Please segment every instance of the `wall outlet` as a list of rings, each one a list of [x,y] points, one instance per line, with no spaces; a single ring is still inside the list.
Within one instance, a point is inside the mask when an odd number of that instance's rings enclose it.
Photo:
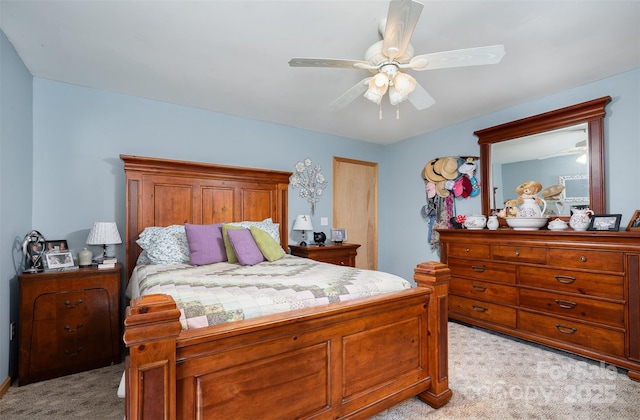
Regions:
[[[321,223],[320,221],[321,226],[327,226],[328,224],[328,217],[321,217]]]
[[[10,325],[10,341],[12,341],[15,339],[16,335],[16,324],[15,322],[11,322]]]

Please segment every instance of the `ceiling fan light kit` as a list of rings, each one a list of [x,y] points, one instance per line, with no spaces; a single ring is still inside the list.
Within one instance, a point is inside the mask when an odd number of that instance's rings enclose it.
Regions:
[[[288,64],[293,67],[335,67],[367,70],[375,75],[360,81],[331,104],[332,108],[342,108],[361,95],[373,103],[380,105],[383,96],[388,92],[390,103],[396,105],[407,100],[419,111],[434,105],[435,101],[423,87],[410,75],[399,70],[404,69],[418,71],[499,63],[505,54],[504,45],[497,45],[447,51],[414,56],[414,49],[409,43],[423,8],[423,4],[413,0],[392,0],[389,5],[387,18],[380,21],[378,29],[383,38],[367,49],[364,60],[309,58],[292,58]]]

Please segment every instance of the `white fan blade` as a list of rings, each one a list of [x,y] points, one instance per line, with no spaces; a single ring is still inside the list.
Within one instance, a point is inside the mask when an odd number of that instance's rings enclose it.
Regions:
[[[382,53],[392,60],[395,58],[403,56],[412,36],[423,8],[422,4],[418,2],[410,0],[390,1],[385,32],[383,36],[383,42]]]
[[[500,62],[506,53],[503,45],[488,46],[448,51],[420,55],[413,57],[409,63],[400,65],[399,68],[408,68],[417,71],[469,66],[495,64]]]
[[[418,83],[416,83],[415,89],[408,97],[408,101],[418,110],[423,110],[428,108],[435,104],[435,99]]]
[[[369,68],[363,66],[371,67],[369,63],[365,61],[357,60],[335,59],[309,58],[292,58],[289,62],[290,67],[326,67],[349,68],[353,68],[357,69],[364,68]]]
[[[342,108],[351,102],[359,96],[363,95],[368,88],[369,81],[372,77],[368,77],[360,81],[332,103],[330,107],[334,109]]]

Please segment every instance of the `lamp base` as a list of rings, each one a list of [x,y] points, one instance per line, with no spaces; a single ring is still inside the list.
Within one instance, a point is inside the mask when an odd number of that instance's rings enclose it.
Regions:
[[[307,247],[307,243],[304,241],[303,241],[299,243],[299,246],[303,247]]]

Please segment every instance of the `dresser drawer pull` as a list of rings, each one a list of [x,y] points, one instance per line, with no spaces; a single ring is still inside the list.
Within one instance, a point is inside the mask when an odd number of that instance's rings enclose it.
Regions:
[[[71,351],[66,349],[64,351],[65,354],[69,356],[74,356],[79,354],[79,353],[83,351],[83,349],[82,347],[78,347],[75,353],[71,353]]]
[[[587,257],[583,256],[581,256],[580,259],[581,262],[585,262],[587,261]]]
[[[574,282],[575,282],[576,278],[575,277],[559,275],[556,275],[555,278],[557,281],[563,284],[570,284]]]
[[[559,306],[564,309],[572,309],[576,307],[577,303],[575,302],[565,300],[555,299],[555,301],[558,305]]]
[[[75,329],[73,329],[68,325],[66,325],[64,326],[64,330],[68,332],[75,332],[79,330],[79,329],[83,327],[83,325],[82,323],[78,323]]]
[[[576,328],[565,326],[559,324],[555,324],[555,325],[559,332],[566,334],[574,334],[577,330]]]
[[[71,309],[75,308],[81,304],[83,303],[83,299],[78,299],[75,305],[73,304],[68,300],[64,302],[64,304],[67,308]]]
[[[466,248],[465,251],[467,253],[471,252],[470,251],[470,248]]]
[[[487,311],[488,309],[488,308],[477,305],[472,305],[473,310],[477,312],[482,312],[482,313]]]
[[[486,266],[482,265],[483,266],[472,265],[471,267],[474,272],[482,273],[483,272],[486,270]]]
[[[472,285],[472,288],[474,291],[482,293],[483,292],[486,290],[486,287],[477,285]]]

